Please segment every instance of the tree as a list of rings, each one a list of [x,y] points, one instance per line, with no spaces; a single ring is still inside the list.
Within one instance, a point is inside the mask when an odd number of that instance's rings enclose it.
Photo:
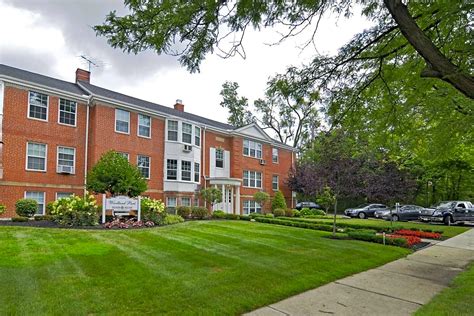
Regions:
[[[276,210],[277,209],[282,209],[286,210],[287,208],[286,202],[285,198],[283,194],[279,189],[275,194],[272,200],[272,206],[271,204],[272,211]]]
[[[253,197],[256,203],[257,202],[262,208],[262,211],[267,202],[268,202],[270,198],[269,194],[263,191],[259,191],[254,194]]]
[[[317,203],[325,208],[326,213],[328,213],[329,208],[334,205],[336,201],[335,196],[332,192],[331,188],[329,186],[325,186],[322,191],[316,199]]]
[[[87,182],[86,186],[88,190],[94,192],[95,194],[104,193],[108,193],[112,195],[126,195],[130,197],[134,197],[138,196],[147,190],[147,183],[137,167],[130,164],[126,158],[114,151],[109,151],[102,155],[98,162],[93,167],[87,176]]]
[[[284,25],[289,31],[282,36],[281,40],[301,34],[305,29],[313,28],[305,47],[312,43],[323,14],[330,12],[346,16],[353,14],[354,2],[350,0],[324,1],[292,1],[288,2],[274,1],[196,1],[184,4],[179,0],[161,1],[124,1],[130,13],[122,17],[113,12],[109,13],[104,24],[94,28],[98,35],[106,36],[110,46],[135,53],[151,48],[158,53],[178,55],[181,63],[191,71],[199,71],[199,65],[206,55],[216,50],[225,58],[238,54],[245,57],[243,42],[247,27],[258,28]],[[432,2],[429,6],[422,2],[411,1],[407,6],[400,0],[384,0],[383,3],[372,1],[357,1],[362,10],[362,14],[375,22],[375,26],[357,35],[351,46],[343,48],[335,58],[318,58],[306,69],[320,84],[321,88],[337,87],[341,82],[351,82],[356,99],[360,89],[369,86],[380,77],[379,69],[389,56],[399,56],[401,60],[419,58],[426,64],[420,76],[444,81],[469,98],[474,99],[474,80],[470,71],[470,40],[472,35],[470,25],[472,6],[468,1],[451,2],[447,1]],[[236,39],[228,48],[223,47],[224,41],[232,33]],[[368,54],[375,46],[379,49],[376,55]],[[177,42],[185,44],[180,47],[174,46]]]
[[[254,102],[255,116],[249,110],[248,99],[244,97],[238,97],[238,90],[239,85],[235,82],[228,82],[224,83],[221,93],[223,97],[222,106],[229,109],[231,114],[228,120],[230,124],[247,124],[254,121],[259,123],[264,130],[270,130],[277,140],[283,143],[296,147],[300,147],[310,141],[314,135],[316,129],[319,125],[318,113],[315,106],[319,99],[318,93],[314,92],[311,87],[301,82],[288,81],[283,76],[276,76],[268,82],[264,99],[259,99]]]
[[[200,194],[201,198],[202,198],[208,203],[211,205],[211,209],[214,205],[214,204],[222,202],[222,191],[214,187],[210,187],[205,189],[201,189]]]

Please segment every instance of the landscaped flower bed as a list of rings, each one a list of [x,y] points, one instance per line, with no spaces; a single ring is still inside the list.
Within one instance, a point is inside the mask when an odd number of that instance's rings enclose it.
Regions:
[[[421,238],[435,239],[439,239],[443,236],[441,234],[437,233],[420,231],[408,230],[406,229],[396,230],[395,233],[396,235],[411,236],[413,236]]]
[[[421,243],[421,238],[416,236],[410,236],[402,235],[392,234],[390,235],[386,235],[387,238],[394,239],[398,239],[402,238],[406,240],[407,242],[407,246],[410,247],[411,247],[417,244]]]

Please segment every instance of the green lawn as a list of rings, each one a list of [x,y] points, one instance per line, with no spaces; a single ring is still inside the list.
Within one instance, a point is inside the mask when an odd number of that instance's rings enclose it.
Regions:
[[[449,238],[453,237],[466,231],[471,228],[467,227],[453,226],[426,224],[410,222],[393,222],[393,227],[406,228],[413,228],[437,230],[443,231],[443,236]],[[371,225],[381,227],[385,227],[389,228],[392,222],[378,219],[358,219],[354,218],[350,219],[346,218],[346,219],[337,218],[337,223],[349,223],[357,225]],[[332,224],[333,220],[324,218],[320,219],[311,219],[309,218],[305,220],[310,220],[318,222],[323,222]]]
[[[378,266],[408,254],[410,250],[365,242],[324,238],[328,233],[295,228],[241,221],[196,221],[166,227],[125,231],[82,230],[0,227],[0,314],[151,314],[239,314],[349,275]]]
[[[474,265],[471,265],[470,269],[462,273],[456,277],[450,287],[444,290],[436,296],[426,305],[416,312],[415,316],[436,315],[460,315],[474,315],[474,309],[472,300],[474,293]]]

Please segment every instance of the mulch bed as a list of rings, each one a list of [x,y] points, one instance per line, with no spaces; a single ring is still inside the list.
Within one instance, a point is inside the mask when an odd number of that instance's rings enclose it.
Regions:
[[[27,222],[0,221],[0,226],[7,226],[28,227],[50,228],[83,229],[105,229],[102,225],[94,226],[86,226],[76,227],[62,226],[52,221],[39,221],[31,220]]]

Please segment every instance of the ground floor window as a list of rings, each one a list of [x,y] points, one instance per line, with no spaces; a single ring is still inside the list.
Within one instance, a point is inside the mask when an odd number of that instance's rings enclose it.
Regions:
[[[56,195],[56,200],[63,198],[65,198],[69,197],[73,195],[73,193],[69,192],[57,192]]]
[[[190,207],[191,205],[191,198],[189,197],[181,197],[181,205],[184,206]]]
[[[260,204],[252,200],[245,200],[243,204],[244,215],[245,214],[256,213],[261,213],[261,208]]]
[[[37,209],[36,215],[44,215],[45,213],[45,192],[30,191],[26,191],[28,192],[25,192],[25,198],[32,199],[36,201],[37,201],[38,205],[38,211]]]
[[[166,202],[166,206],[169,207],[176,207],[177,205],[177,198],[175,197],[167,197]]]

